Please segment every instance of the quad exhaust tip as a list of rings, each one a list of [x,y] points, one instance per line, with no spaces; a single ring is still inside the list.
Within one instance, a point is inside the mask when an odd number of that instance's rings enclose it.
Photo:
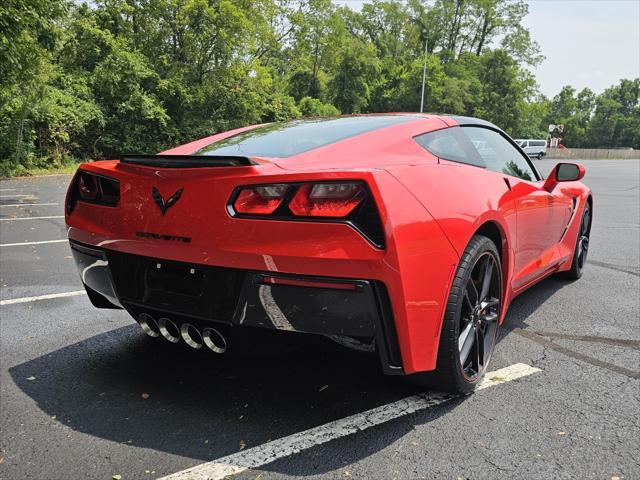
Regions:
[[[151,337],[158,337],[160,334],[158,324],[154,318],[150,314],[143,313],[138,316],[137,320],[142,329],[144,333]]]
[[[198,329],[194,325],[187,323],[183,323],[180,328],[180,333],[182,338],[187,345],[195,349],[199,349],[203,347],[204,344],[202,335]]]
[[[205,346],[210,350],[218,354],[225,353],[228,346],[226,337],[220,331],[215,328],[209,327],[204,328],[201,332],[195,325],[188,323],[183,323],[180,327],[172,320],[166,317],[163,317],[156,321],[154,317],[147,313],[142,313],[136,318],[138,322],[145,334],[151,337],[159,337],[160,335],[172,343],[177,343],[182,339],[190,348],[199,349]]]
[[[203,340],[205,345],[212,351],[216,353],[221,354],[225,352],[227,348],[227,342],[224,336],[215,328],[208,327],[203,330],[202,335]]]
[[[167,340],[173,343],[176,343],[180,341],[180,330],[176,324],[170,318],[163,317],[158,320],[158,324],[159,330],[162,336]]]

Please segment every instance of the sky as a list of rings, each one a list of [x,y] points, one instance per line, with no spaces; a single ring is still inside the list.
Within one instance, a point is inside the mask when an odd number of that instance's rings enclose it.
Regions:
[[[640,0],[528,0],[529,12],[523,22],[530,32],[533,39],[539,43],[542,52],[546,58],[541,65],[533,69],[542,93],[550,97],[558,93],[563,85],[571,85],[579,90],[586,87],[599,94],[606,88],[618,83],[621,78],[640,78]],[[337,4],[342,4],[358,10],[364,2],[359,0],[333,0]]]

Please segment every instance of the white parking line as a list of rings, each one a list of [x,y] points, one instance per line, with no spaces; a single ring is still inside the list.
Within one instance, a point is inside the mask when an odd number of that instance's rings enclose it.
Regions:
[[[9,194],[11,195],[1,196],[0,197],[1,198],[7,198],[22,197],[26,197],[35,199],[36,196],[33,194]]]
[[[35,241],[31,242],[10,243],[6,244],[0,244],[0,247],[21,246],[35,245],[44,244],[59,243],[64,242],[68,242],[68,240],[66,239],[61,239],[59,240]]]
[[[372,427],[409,414],[441,404],[457,397],[456,395],[433,392],[429,392],[419,395],[413,396],[354,415],[341,419],[255,447],[163,477],[159,480],[220,480],[230,475],[237,474],[252,468],[257,468],[277,460],[316,446]],[[519,363],[486,374],[484,379],[476,390],[481,390],[536,373],[541,369]]]
[[[60,205],[57,203],[19,203],[17,204],[10,204],[0,205],[0,207],[11,207],[30,206],[53,206]]]
[[[14,191],[17,189],[5,188],[4,189],[0,189],[0,192]]]
[[[25,220],[36,220],[53,219],[57,219],[64,218],[64,214],[59,216],[51,216],[29,217],[24,217],[4,218],[0,218],[0,221],[4,221]]]
[[[38,296],[25,297],[12,299],[0,300],[0,306],[25,303],[36,301],[53,299],[62,298],[75,296],[87,294],[85,290],[77,290],[79,291],[63,292],[64,293],[49,294]]]

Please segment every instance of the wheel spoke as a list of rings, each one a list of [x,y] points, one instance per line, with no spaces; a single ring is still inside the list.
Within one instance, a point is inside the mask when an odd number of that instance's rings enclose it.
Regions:
[[[476,287],[471,277],[467,283],[465,291],[469,301],[472,309],[476,306],[479,300],[479,295]]]
[[[578,263],[579,268],[583,268],[585,263],[586,263],[586,259],[588,251],[589,243],[588,237],[584,236],[580,238],[577,246],[577,250],[576,255],[577,255]]]
[[[463,296],[464,302],[468,309],[469,313],[473,312],[475,306],[471,299],[470,298],[468,288],[465,288],[465,290]]]
[[[495,329],[497,329],[497,323],[493,322],[493,323],[486,324],[484,332],[483,351],[482,362],[483,360],[483,366],[486,366],[489,360],[492,350],[492,344],[495,340]]]
[[[492,257],[488,256],[483,269],[482,286],[480,296],[480,301],[483,301],[487,296],[492,283],[494,263]]]
[[[469,323],[461,335],[458,341],[459,342],[460,358],[460,362],[463,369],[476,340],[476,328],[471,321]]]
[[[581,225],[580,233],[582,236],[586,236],[590,220],[590,211],[588,205],[584,207],[586,208],[585,209]]]
[[[580,240],[577,245],[577,250],[576,254],[579,261],[582,257],[583,249],[583,245],[582,240]]]
[[[483,363],[484,355],[484,331],[480,328],[475,328],[476,364],[476,373],[479,374],[481,373]]]

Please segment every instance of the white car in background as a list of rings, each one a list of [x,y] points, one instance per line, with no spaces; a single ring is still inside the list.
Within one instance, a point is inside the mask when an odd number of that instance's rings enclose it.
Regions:
[[[529,157],[534,157],[538,159],[538,160],[542,158],[546,155],[547,141],[543,139],[516,139],[515,141],[524,151]]]

